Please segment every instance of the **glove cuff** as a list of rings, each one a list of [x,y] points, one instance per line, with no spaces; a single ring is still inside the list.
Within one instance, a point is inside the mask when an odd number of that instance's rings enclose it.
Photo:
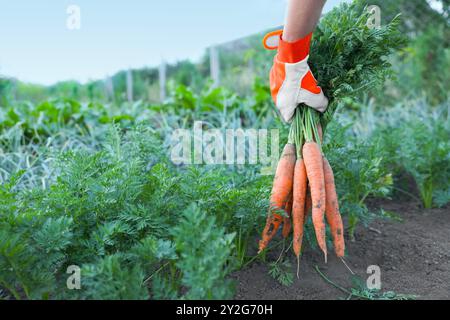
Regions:
[[[293,42],[287,42],[282,39],[282,34],[280,34],[280,38],[278,48],[278,61],[286,63],[296,63],[303,60],[308,56],[310,49],[310,45],[312,34],[312,32],[305,37],[300,39]]]

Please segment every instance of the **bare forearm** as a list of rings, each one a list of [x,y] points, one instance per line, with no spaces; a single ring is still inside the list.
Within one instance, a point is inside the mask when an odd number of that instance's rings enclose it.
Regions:
[[[284,41],[293,42],[304,37],[314,30],[320,17],[324,5],[327,0],[289,0],[285,24],[282,37]]]

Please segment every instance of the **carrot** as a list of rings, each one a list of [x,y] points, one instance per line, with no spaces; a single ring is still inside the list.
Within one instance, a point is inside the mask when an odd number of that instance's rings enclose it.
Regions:
[[[306,190],[307,188],[307,180],[305,164],[303,159],[299,158],[296,162],[294,173],[293,194],[293,208],[292,212],[293,228],[293,248],[294,252],[298,259],[300,255],[302,243],[304,222]]]
[[[310,185],[312,204],[312,218],[318,244],[325,256],[325,261],[327,260],[326,233],[324,218],[325,212],[325,203],[326,201],[324,176],[322,154],[319,145],[315,142],[310,141],[305,143],[303,147],[303,154],[307,175]]]
[[[308,216],[310,211],[312,207],[312,203],[310,189],[308,185],[305,204],[305,224],[307,220],[307,216]]]
[[[326,218],[330,228],[332,236],[335,252],[337,256],[341,258],[344,256],[345,246],[343,234],[343,225],[341,216],[339,211],[339,207],[334,178],[333,172],[331,167],[327,159],[323,156],[323,164],[325,181],[326,199]]]
[[[287,143],[284,148],[282,155],[278,163],[272,189],[270,201],[270,210],[265,227],[263,231],[262,238],[259,243],[259,252],[265,249],[278,230],[283,219],[281,215],[276,213],[276,211],[282,209],[284,206],[292,189],[295,161],[296,161],[295,148],[294,144]]]
[[[309,183],[308,184],[308,188],[306,197],[305,210],[305,224],[307,220],[308,219],[306,219],[312,207],[312,203],[310,190]],[[321,142],[323,141],[323,134],[322,127],[319,122],[317,125],[317,129],[319,137]]]
[[[284,217],[283,220],[283,225],[282,234],[283,238],[287,238],[288,237],[291,230],[292,225],[291,220],[291,215],[293,202],[292,195],[292,193],[289,197],[289,199],[285,205],[285,207],[284,209],[287,215],[287,217]]]

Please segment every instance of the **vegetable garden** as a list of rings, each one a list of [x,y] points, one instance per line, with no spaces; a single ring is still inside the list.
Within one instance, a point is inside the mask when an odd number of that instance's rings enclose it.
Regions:
[[[440,85],[428,88],[419,81],[414,85],[405,70],[420,63],[433,67],[433,59],[421,61],[423,44],[435,40],[427,30],[412,36],[404,33],[404,17],[394,14],[380,28],[371,29],[366,26],[368,15],[363,0],[342,4],[323,17],[313,39],[311,65],[331,103],[327,113],[320,115],[307,108],[298,108],[293,124],[282,123],[273,110],[267,81],[256,78],[249,93],[237,93],[228,87],[213,87],[206,81],[198,89],[181,81],[171,83],[168,100],[162,103],[113,101],[107,102],[92,98],[51,95],[38,101],[15,98],[8,94],[6,81],[0,82],[0,299],[280,299],[349,298],[372,299],[448,298],[450,273],[448,229],[450,221],[450,132],[448,83],[441,79],[429,79]],[[320,226],[320,237],[316,238],[317,225],[309,215],[294,223],[293,235],[272,232],[260,248],[261,232],[273,216],[287,223],[284,210],[274,210],[271,198],[273,175],[261,175],[261,164],[225,165],[175,165],[170,158],[171,134],[177,128],[191,129],[197,119],[211,129],[279,129],[281,151],[288,141],[297,147],[296,156],[306,158],[304,142],[313,143],[325,154],[334,173],[334,180],[322,188],[334,186],[344,232],[336,236],[338,222]],[[380,265],[384,287],[380,290],[365,288],[366,270],[369,265]],[[75,265],[81,268],[81,290],[69,290],[67,267]],[[440,42],[438,62],[443,73],[450,67],[449,43]],[[321,248],[336,248],[347,263],[330,256],[325,265]],[[261,51],[257,57],[263,75],[271,57]],[[315,181],[309,179],[312,204],[317,200]],[[449,32],[447,19],[440,31],[444,38]],[[304,177],[303,184],[303,211],[305,206],[306,182]],[[345,256],[339,246],[345,240]]]

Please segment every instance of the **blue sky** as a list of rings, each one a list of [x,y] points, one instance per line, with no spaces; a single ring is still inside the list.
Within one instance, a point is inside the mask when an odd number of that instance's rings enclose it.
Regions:
[[[72,79],[84,82],[91,79],[98,79],[122,69],[131,67],[156,66],[162,59],[171,62],[187,58],[197,60],[208,46],[228,41],[248,35],[279,25],[283,23],[286,0],[126,0],[70,0],[0,0],[0,75],[15,77],[23,81],[45,84],[51,84],[58,81]],[[66,25],[68,5],[78,5],[81,10],[81,30],[69,30]],[[326,10],[343,0],[328,0]]]

